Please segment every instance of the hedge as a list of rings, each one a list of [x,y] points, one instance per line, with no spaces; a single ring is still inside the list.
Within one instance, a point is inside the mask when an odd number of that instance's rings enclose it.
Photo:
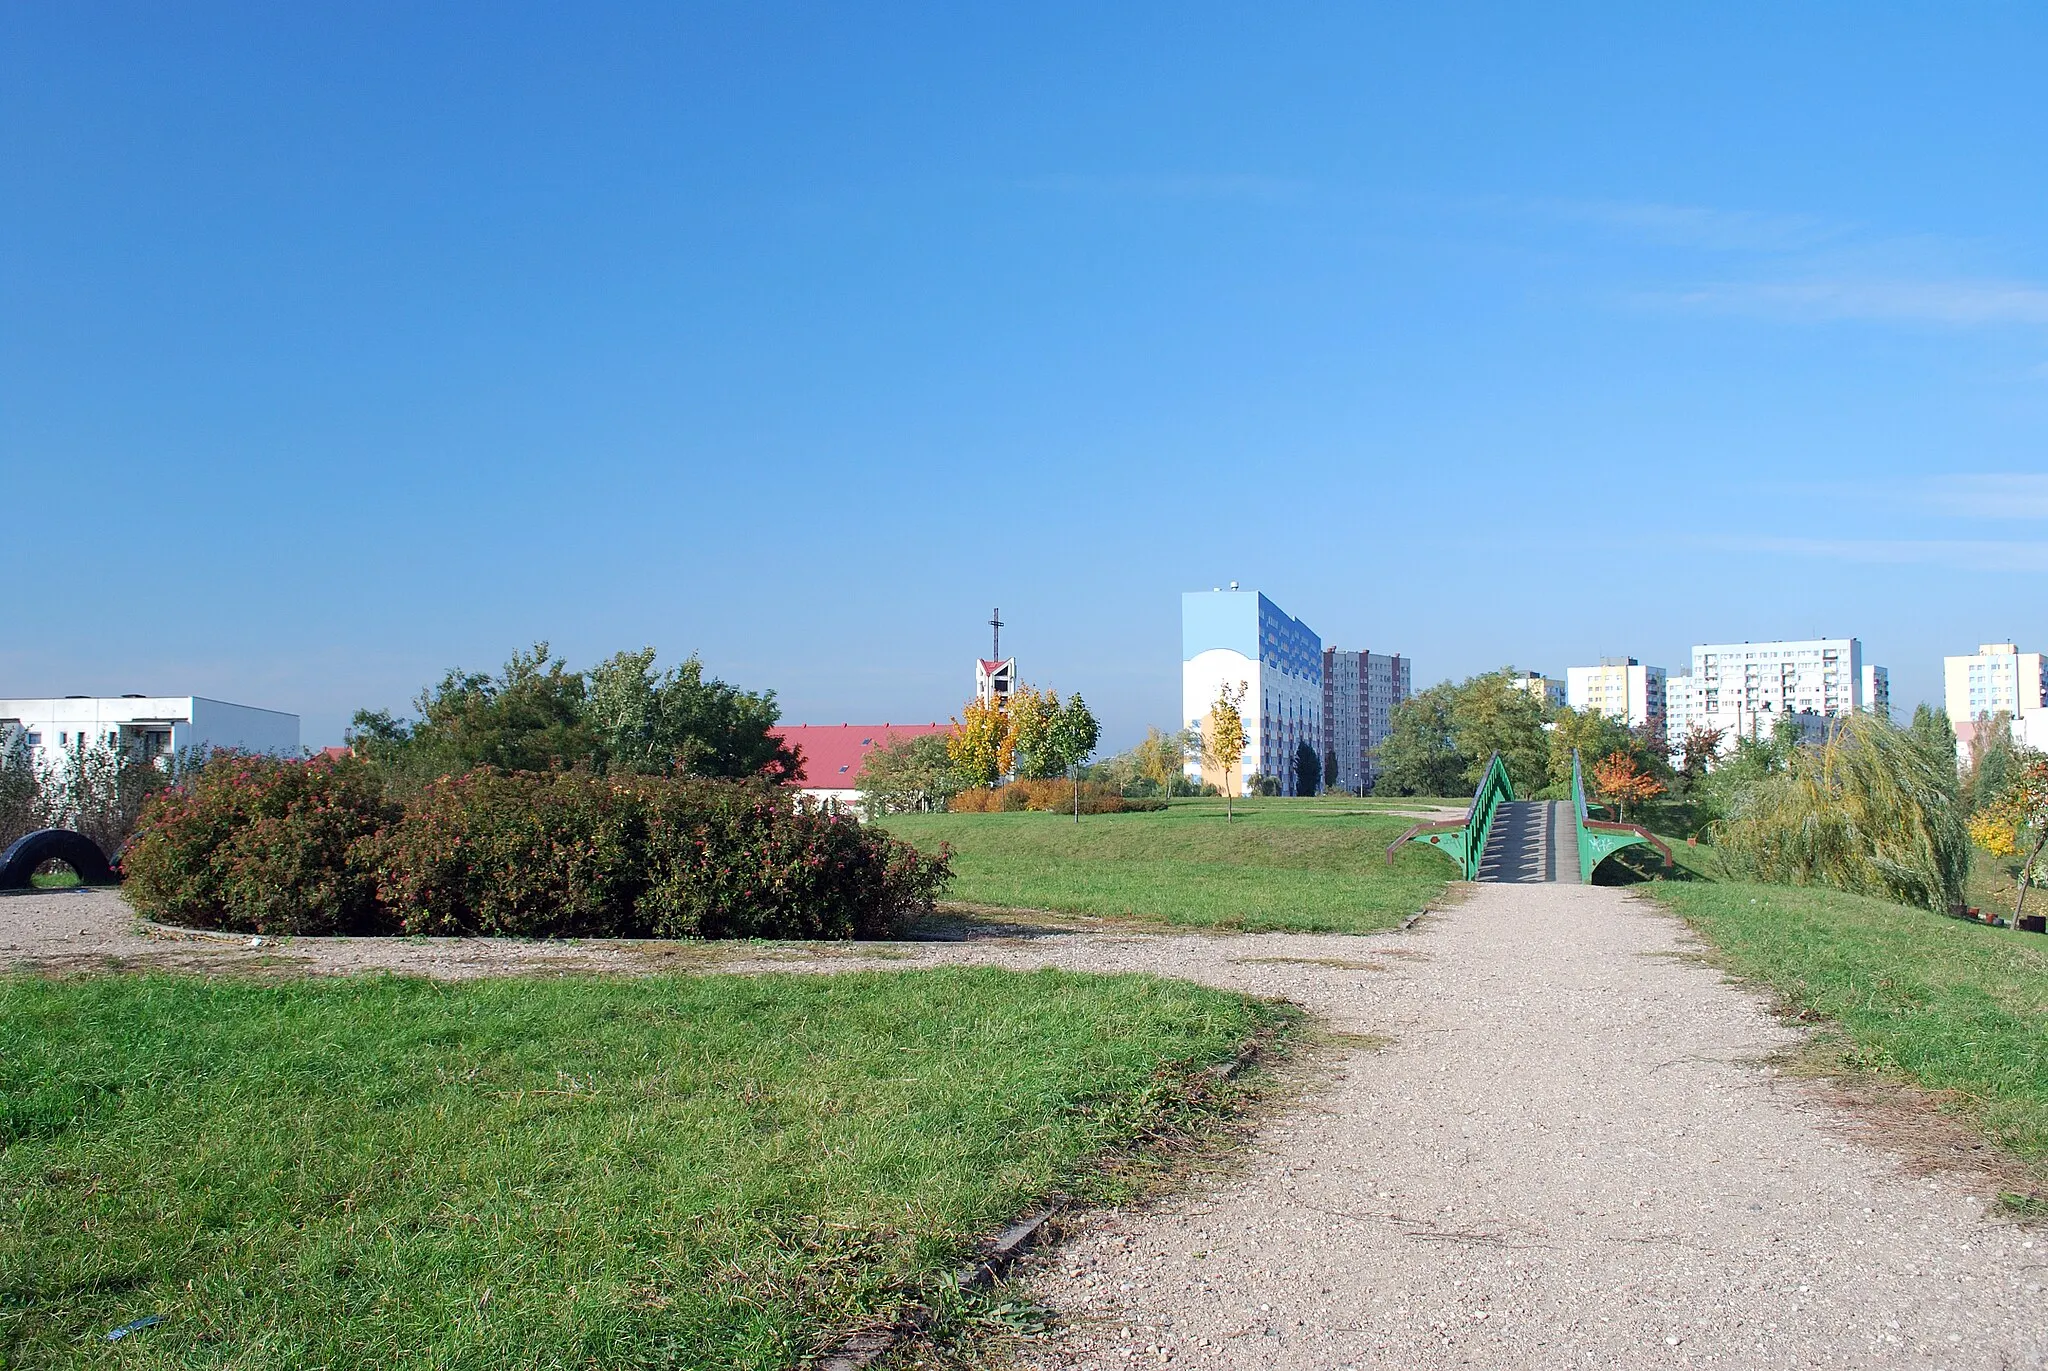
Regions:
[[[790,790],[760,783],[479,770],[431,783],[400,806],[386,801],[371,769],[356,760],[297,762],[224,754],[151,805],[123,862],[132,898],[141,912],[168,922],[252,932],[829,939],[889,937],[931,910],[950,877],[950,853],[931,857],[845,816],[806,807]]]

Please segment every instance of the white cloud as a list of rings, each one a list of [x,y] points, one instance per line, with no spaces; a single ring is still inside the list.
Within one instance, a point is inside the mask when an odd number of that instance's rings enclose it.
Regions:
[[[1938,479],[1929,483],[1925,493],[1926,499],[1946,512],[1970,518],[1991,519],[2048,520],[2048,474],[2006,473],[1960,475]]]

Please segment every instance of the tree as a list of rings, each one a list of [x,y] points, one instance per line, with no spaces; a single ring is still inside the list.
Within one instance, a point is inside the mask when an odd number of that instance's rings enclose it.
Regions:
[[[1303,796],[1315,796],[1321,790],[1322,772],[1320,759],[1314,747],[1304,741],[1298,743],[1294,763],[1296,794]]]
[[[1231,776],[1240,764],[1247,747],[1247,739],[1241,706],[1248,692],[1248,684],[1241,680],[1234,689],[1227,683],[1219,684],[1218,696],[1205,717],[1200,736],[1200,754],[1204,770],[1214,769],[1219,777],[1219,787],[1226,799],[1226,820],[1234,819],[1234,794],[1237,788]]]
[[[1545,729],[1545,706],[1537,697],[1510,684],[1516,675],[1510,667],[1471,678],[1455,691],[1451,712],[1451,723],[1457,749],[1467,760],[1463,779],[1467,790],[1476,790],[1494,753],[1499,752],[1518,793],[1530,795],[1544,786],[1549,767],[1550,751]]]
[[[1904,730],[1875,714],[1859,712],[1844,716],[1825,743],[1792,746],[1786,739],[1742,740],[1735,757],[1712,773],[1717,787],[1737,784],[1729,799],[1731,817],[1714,825],[1718,841],[1732,864],[1755,879],[1784,884],[1820,884],[1937,911],[1961,900],[1970,858],[1970,838],[1946,768]]]
[[[947,752],[962,788],[994,786],[1006,773],[1011,749],[1009,716],[1001,702],[974,700],[964,706],[961,716],[954,719],[955,729],[947,738]]]
[[[1065,767],[1053,743],[1053,733],[1061,706],[1057,693],[1049,688],[1041,690],[1024,683],[1016,688],[1008,702],[1010,751],[1004,771],[1021,779],[1051,779],[1064,775]]]
[[[1379,771],[1375,792],[1403,796],[1450,796],[1458,794],[1469,760],[1460,752],[1452,726],[1452,705],[1456,688],[1447,681],[1410,697],[1393,710],[1389,735],[1379,748]]]
[[[780,718],[773,691],[750,693],[704,675],[701,661],[694,655],[664,674],[654,671],[655,651],[652,647],[636,652],[620,652],[592,669],[587,676],[585,711],[608,770],[642,774],[673,774],[729,778],[762,777],[776,782],[800,778],[803,758],[771,731]]]
[[[1923,703],[1917,706],[1907,731],[1916,742],[1933,757],[1942,762],[1955,774],[1958,763],[1958,744],[1954,728],[1945,709]]]
[[[417,781],[488,765],[511,771],[541,771],[593,764],[601,758],[599,743],[584,719],[585,682],[581,674],[568,671],[543,640],[526,653],[514,653],[497,676],[451,668],[438,685],[422,691],[413,704],[420,716],[417,723],[392,717],[388,711],[358,711],[347,739],[374,760]]]
[[[1680,749],[1681,759],[1678,774],[1683,794],[1690,796],[1707,773],[1715,764],[1726,736],[1726,729],[1693,723],[1681,741]]]
[[[1618,750],[1607,755],[1593,766],[1593,775],[1598,793],[1616,806],[1618,818],[1623,822],[1627,822],[1627,807],[1631,801],[1639,803],[1665,792],[1665,785],[1644,768],[1627,751]]]
[[[1960,792],[1968,810],[1973,812],[1985,806],[2005,790],[2017,767],[2020,751],[2012,736],[2010,715],[2002,711],[1989,715],[1981,715],[1972,730],[1967,768],[1961,779]]]
[[[1549,737],[1547,771],[1549,783],[1556,795],[1569,797],[1572,780],[1574,750],[1578,753],[1584,766],[1590,766],[1594,760],[1619,752],[1635,757],[1638,749],[1637,741],[1623,722],[1594,709],[1581,710],[1566,706],[1558,709]]]
[[[941,809],[962,787],[948,749],[949,736],[939,733],[929,733],[907,738],[892,735],[880,746],[868,753],[861,767],[858,785],[868,817],[873,818],[892,813],[927,812]]]
[[[1186,732],[1168,734],[1151,727],[1144,738],[1133,750],[1139,774],[1157,783],[1164,798],[1173,794],[1176,783],[1185,783],[1186,760],[1189,747],[1189,738]]]
[[[1077,824],[1080,820],[1078,767],[1093,753],[1099,741],[1100,726],[1079,693],[1075,692],[1056,709],[1049,727],[1044,747],[1048,760],[1057,759],[1072,778],[1074,790],[1074,817]]]
[[[2021,757],[2004,787],[1969,819],[1969,833],[1974,843],[1995,855],[2009,857],[2027,852],[2017,874],[2018,888],[2012,923],[2017,930],[2028,887],[2039,880],[2039,864],[2044,847],[2048,847],[2048,759],[2037,755]]]

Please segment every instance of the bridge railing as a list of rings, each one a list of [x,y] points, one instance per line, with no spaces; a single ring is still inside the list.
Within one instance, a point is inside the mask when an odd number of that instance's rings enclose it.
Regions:
[[[1582,763],[1579,751],[1574,748],[1572,792],[1581,883],[1590,883],[1592,872],[1609,856],[1624,847],[1636,844],[1650,845],[1660,853],[1667,869],[1674,865],[1669,847],[1640,825],[1594,819],[1589,816],[1584,788]]]
[[[1514,800],[1512,783],[1502,758],[1496,751],[1492,756],[1463,821],[1422,822],[1413,826],[1387,847],[1386,860],[1391,865],[1397,850],[1409,842],[1424,844],[1450,857],[1460,868],[1463,879],[1475,880],[1499,804]]]

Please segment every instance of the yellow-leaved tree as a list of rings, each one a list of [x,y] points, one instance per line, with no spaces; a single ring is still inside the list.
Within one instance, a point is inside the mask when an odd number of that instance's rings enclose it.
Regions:
[[[1203,721],[1200,740],[1201,757],[1205,770],[1213,769],[1219,774],[1219,786],[1226,799],[1226,819],[1234,818],[1234,792],[1239,788],[1234,775],[1248,746],[1241,706],[1248,692],[1248,684],[1241,680],[1234,689],[1227,683],[1220,684],[1218,696]]]
[[[1008,713],[1000,702],[975,700],[967,704],[947,740],[947,753],[956,770],[958,779],[968,787],[992,787],[1008,772],[1012,747]]]
[[[2043,848],[2048,845],[2048,759],[2034,758],[2019,766],[2003,788],[1969,819],[1969,833],[1976,845],[1997,856],[2026,855],[2018,874],[2018,889],[2013,922],[2017,929],[2028,887],[2034,883]]]

